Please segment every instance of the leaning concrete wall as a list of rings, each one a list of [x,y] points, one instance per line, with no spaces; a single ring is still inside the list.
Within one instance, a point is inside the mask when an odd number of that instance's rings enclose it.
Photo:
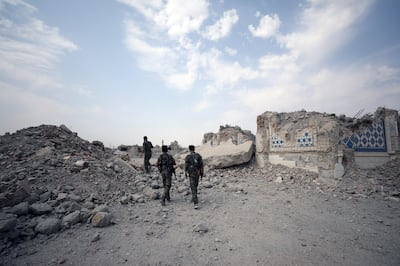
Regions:
[[[333,114],[301,111],[288,113],[265,112],[257,117],[256,152],[257,165],[263,167],[266,162],[301,168],[316,172],[322,177],[341,177],[349,161],[353,162],[359,167],[363,168],[374,167],[398,156],[399,152],[399,117],[397,111],[383,108],[379,108],[374,115],[367,115],[361,119],[347,118],[343,116],[339,117]]]

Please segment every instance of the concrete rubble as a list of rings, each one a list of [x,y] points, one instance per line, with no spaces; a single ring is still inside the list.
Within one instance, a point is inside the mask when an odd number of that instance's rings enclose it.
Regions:
[[[262,168],[266,162],[285,165],[289,167],[302,168],[317,173],[321,178],[332,179],[340,179],[352,164],[359,168],[373,168],[384,164],[399,157],[400,152],[399,137],[399,111],[385,108],[378,108],[374,114],[367,114],[359,118],[350,118],[343,115],[337,116],[333,114],[301,111],[287,113],[265,112],[257,117],[256,156],[258,166]]]
[[[254,154],[255,146],[255,137],[250,131],[242,130],[239,126],[234,127],[226,125],[228,126],[220,126],[218,133],[206,133],[203,138],[202,145],[198,147],[196,151],[202,155],[205,165],[210,168],[225,168],[242,164],[247,163],[250,161]]]
[[[110,149],[104,147],[100,141],[89,142],[84,140],[64,126],[41,125],[20,130],[12,134],[6,134],[0,137],[0,229],[2,233],[0,239],[0,253],[17,243],[34,238],[39,234],[50,235],[62,230],[66,230],[80,224],[89,224],[95,227],[104,227],[113,223],[112,213],[108,207],[116,203],[127,204],[143,203],[148,200],[157,199],[160,194],[159,189],[154,189],[154,182],[159,182],[157,172],[153,175],[144,175],[141,170],[135,169],[132,164],[123,160]]]
[[[20,130],[12,134],[7,133],[0,138],[0,255],[7,254],[13,247],[37,237],[46,238],[65,230],[72,230],[78,226],[95,227],[100,230],[117,222],[112,210],[116,204],[128,207],[134,204],[146,206],[146,202],[159,199],[163,189],[160,175],[154,167],[151,174],[143,174],[140,146],[127,146],[116,152],[106,147],[99,141],[90,142],[82,139],[75,133],[64,126],[41,125]],[[246,188],[239,182],[249,177],[258,177],[265,180],[266,184],[273,182],[280,184],[281,189],[288,189],[292,186],[298,186],[324,193],[330,192],[344,199],[350,197],[383,197],[387,200],[400,202],[400,159],[396,158],[388,161],[380,166],[368,169],[360,169],[354,161],[348,160],[340,178],[327,178],[319,173],[303,167],[292,167],[263,160],[262,168],[253,154],[255,150],[255,139],[251,132],[235,127],[221,127],[218,133],[208,133],[204,135],[203,145],[196,149],[205,158],[206,168],[205,176],[200,185],[200,189],[221,189],[234,193],[246,193]],[[190,194],[189,184],[184,175],[182,160],[187,152],[176,143],[171,144],[171,152],[181,167],[177,169],[173,181],[171,192],[186,195]],[[246,149],[241,149],[242,155],[236,158],[232,153],[219,156],[208,156],[206,150],[227,145],[231,149],[244,144],[248,145]],[[260,141],[258,132],[256,154],[264,152],[266,146],[257,146]],[[101,234],[97,232],[93,237],[93,242],[98,241]],[[159,146],[156,148],[152,159],[156,160]],[[127,160],[122,159],[126,154],[130,155]],[[208,232],[200,227],[199,232]],[[292,129],[287,127],[289,134]],[[330,121],[330,116],[324,118]]]

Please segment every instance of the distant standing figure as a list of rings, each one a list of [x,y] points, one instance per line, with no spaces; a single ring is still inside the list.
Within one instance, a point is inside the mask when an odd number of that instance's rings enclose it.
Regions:
[[[144,141],[143,143],[144,157],[144,168],[146,173],[150,173],[151,168],[150,159],[152,155],[152,150],[153,146],[151,142],[147,140],[147,136],[145,136],[143,137]]]
[[[189,148],[190,154],[186,156],[185,161],[185,176],[187,177],[189,176],[190,185],[192,194],[192,201],[194,204],[194,208],[198,210],[198,203],[197,190],[199,181],[199,177],[202,179],[204,171],[203,165],[203,161],[201,155],[195,152],[195,148],[193,145],[189,145]]]
[[[168,154],[168,147],[164,145],[162,147],[162,153],[159,157],[156,164],[162,176],[163,185],[164,189],[164,192],[162,196],[161,203],[164,207],[165,205],[165,200],[169,201],[171,200],[170,195],[170,190],[172,182],[172,173],[174,172],[174,168],[176,164],[176,163],[172,155]]]

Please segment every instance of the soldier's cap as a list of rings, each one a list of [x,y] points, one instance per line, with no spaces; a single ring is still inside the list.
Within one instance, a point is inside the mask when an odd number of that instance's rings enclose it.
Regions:
[[[194,151],[195,150],[195,146],[193,145],[189,145],[189,149],[190,151]]]
[[[162,152],[167,152],[168,151],[168,147],[166,145],[162,145]]]

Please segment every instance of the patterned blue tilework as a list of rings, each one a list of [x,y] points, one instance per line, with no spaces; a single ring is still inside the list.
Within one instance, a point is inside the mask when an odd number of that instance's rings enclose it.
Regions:
[[[310,133],[306,131],[304,134],[304,135],[297,137],[297,146],[304,147],[306,147],[313,146],[313,142],[312,135],[308,134]]]
[[[386,152],[387,150],[385,134],[384,120],[381,121],[373,124],[373,125],[362,132],[354,133],[348,136],[346,136],[341,139],[341,143],[347,147],[359,152]]]
[[[271,144],[272,148],[279,148],[284,146],[284,140],[274,134],[273,133],[271,140]]]

